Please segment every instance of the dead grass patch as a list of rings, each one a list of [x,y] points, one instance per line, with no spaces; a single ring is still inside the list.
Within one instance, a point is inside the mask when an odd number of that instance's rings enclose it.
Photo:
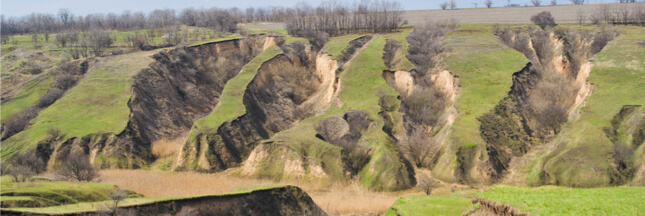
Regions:
[[[382,215],[399,197],[421,193],[414,190],[410,190],[395,192],[375,192],[367,190],[355,182],[347,183],[335,183],[295,181],[277,181],[260,179],[244,178],[230,176],[224,173],[216,173],[212,174],[192,172],[171,172],[136,170],[102,170],[100,178],[102,182],[116,185],[121,188],[132,190],[150,197],[179,196],[204,195],[222,193],[231,191],[238,187],[243,186],[263,184],[286,184],[298,186],[306,191],[318,205],[331,215]],[[437,191],[449,192],[449,188]]]
[[[163,139],[156,141],[151,144],[151,150],[152,154],[158,158],[164,158],[164,157],[176,155],[183,146],[186,140],[188,133],[186,133],[173,140],[165,139]]]

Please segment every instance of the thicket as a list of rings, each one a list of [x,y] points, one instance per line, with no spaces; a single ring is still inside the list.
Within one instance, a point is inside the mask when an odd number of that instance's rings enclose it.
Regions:
[[[457,28],[458,24],[456,20],[446,20],[441,22],[429,23],[420,27],[416,27],[406,38],[408,45],[408,53],[406,57],[415,67],[417,74],[424,75],[429,72],[434,73],[443,69],[443,64],[445,56],[445,48],[441,40],[445,34]]]
[[[19,153],[13,156],[8,162],[11,166],[7,166],[5,171],[3,171],[3,175],[7,174],[11,176],[12,180],[15,182],[24,182],[28,180],[33,176],[43,173],[46,169],[46,164],[32,152],[28,150],[28,152]]]
[[[305,2],[298,3],[294,8],[286,11],[286,17],[285,21],[287,30],[290,35],[302,36],[309,31],[320,32],[325,32],[331,36],[335,36],[350,33],[377,33],[392,32],[397,30],[407,23],[402,16],[402,6],[397,1],[373,1],[367,0],[355,3],[351,6],[342,5],[334,1],[327,1],[314,8]]]

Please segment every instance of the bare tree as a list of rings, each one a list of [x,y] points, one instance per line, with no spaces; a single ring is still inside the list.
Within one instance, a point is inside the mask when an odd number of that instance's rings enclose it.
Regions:
[[[578,9],[576,13],[576,18],[580,26],[582,26],[584,23],[586,19],[586,14],[583,10],[579,9]]]
[[[551,6],[556,6],[557,4],[557,0],[551,0],[551,4],[550,2]]]
[[[420,174],[421,175],[422,175],[419,179],[417,183],[417,188],[422,191],[427,195],[431,195],[433,189],[438,187],[440,185],[439,184],[433,177]]]
[[[11,166],[8,170],[8,174],[11,175],[13,181],[18,182],[24,182],[33,176],[42,173],[46,170],[46,164],[32,152],[28,151],[29,152],[19,153],[13,156],[9,161]]]
[[[484,4],[487,8],[491,8],[493,4],[492,0],[485,0]]]
[[[579,4],[584,4],[584,0],[570,0],[572,4],[581,5]]]
[[[447,8],[449,3],[448,2],[444,2],[440,4],[441,9],[444,10]]]
[[[450,0],[449,5],[451,9],[456,9],[456,0]]]
[[[541,0],[531,0],[531,3],[535,6],[540,6],[541,4]]]
[[[399,142],[399,146],[402,151],[407,158],[414,164],[418,167],[424,167],[428,166],[429,161],[439,148],[438,144],[435,138],[429,136],[425,133],[419,130],[416,130],[409,134],[408,134],[402,142]]]
[[[86,181],[90,181],[100,176],[99,175],[96,169],[90,164],[88,156],[79,152],[75,152],[77,153],[72,153],[67,157],[60,170],[58,170],[57,174],[62,177],[69,180]]]

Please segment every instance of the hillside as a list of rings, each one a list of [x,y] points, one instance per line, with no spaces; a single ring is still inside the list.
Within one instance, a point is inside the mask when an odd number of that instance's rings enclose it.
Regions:
[[[145,51],[116,52],[79,60],[63,61],[52,52],[12,47],[2,58],[3,79],[2,100],[2,121],[5,126],[14,116],[29,115],[28,125],[12,134],[4,128],[0,150],[3,165],[20,152],[34,154],[46,163],[49,171],[55,170],[76,153],[87,155],[93,166],[102,169],[141,169],[167,172],[216,173],[233,178],[255,179],[325,185],[358,185],[366,190],[403,195],[411,194],[413,188],[431,176],[442,196],[415,195],[401,198],[386,214],[429,212],[439,209],[448,214],[489,211],[478,206],[498,206],[478,198],[484,198],[532,213],[553,214],[563,213],[544,211],[539,201],[521,204],[523,190],[562,194],[567,188],[599,188],[618,186],[615,193],[631,195],[628,188],[645,186],[645,81],[645,30],[639,26],[619,26],[560,24],[550,31],[518,23],[505,28],[490,24],[473,24],[464,16],[460,26],[447,21],[428,26],[404,27],[395,32],[374,34],[348,34],[328,38],[314,36],[298,37],[263,28],[264,24],[244,25],[252,34],[201,41]],[[291,209],[320,210],[302,189],[287,186],[246,193],[240,202],[235,196],[144,198],[127,205],[141,212],[151,209],[152,203],[159,204],[162,212],[177,213],[175,205],[197,207],[206,202],[257,203],[264,199],[285,209],[258,209],[279,214],[292,214]],[[574,6],[518,8],[509,20],[525,20],[526,10],[552,9],[555,17]],[[503,8],[432,12],[434,16],[446,18],[468,12],[490,10],[476,15],[492,17]],[[61,204],[39,198],[19,198],[13,201],[3,198],[3,203],[22,202],[44,207]],[[97,185],[97,197],[86,202],[103,202],[108,185]],[[420,24],[419,15],[415,11],[403,13],[414,24]],[[576,189],[581,196],[603,193],[605,189],[590,190]],[[216,211],[244,214],[238,207],[227,208],[224,204]],[[39,73],[32,73],[28,61],[45,65]],[[566,203],[557,208],[572,208],[595,200],[583,200],[579,203]],[[87,205],[79,205],[67,214],[89,211]],[[42,101],[55,91],[60,91],[59,97],[48,103]],[[72,83],[61,88],[62,76],[68,76]],[[480,193],[471,192],[491,186],[491,190]],[[471,199],[479,200],[481,205],[470,205]],[[54,206],[42,211],[61,211]],[[495,191],[510,191],[508,197]],[[639,203],[625,203],[626,208]]]

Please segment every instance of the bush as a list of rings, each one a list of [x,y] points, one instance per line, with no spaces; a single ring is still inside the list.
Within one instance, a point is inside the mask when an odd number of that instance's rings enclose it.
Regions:
[[[66,90],[72,87],[76,84],[76,80],[74,76],[70,74],[62,74],[57,76],[56,76],[54,80],[54,86],[57,88]]]
[[[36,104],[36,106],[40,108],[44,108],[52,104],[61,97],[64,93],[64,91],[60,89],[56,88],[52,88],[54,89],[51,89],[45,94],[40,97]]]
[[[399,62],[398,61],[394,61],[397,52],[401,46],[400,42],[397,41],[392,39],[388,39],[384,48],[384,52],[383,57],[382,57],[387,68],[390,69],[395,65]]]
[[[20,132],[27,127],[34,113],[32,113],[29,111],[25,111],[17,113],[10,117],[4,125],[2,140],[4,140]]]
[[[97,170],[90,164],[88,156],[82,153],[79,152],[75,153],[71,153],[66,159],[62,166],[57,172],[58,175],[63,178],[69,180],[85,181],[88,182],[94,179],[99,177]]]
[[[543,29],[555,27],[558,24],[556,24],[554,19],[549,11],[544,11],[532,16],[530,20],[535,24],[539,26]]]

